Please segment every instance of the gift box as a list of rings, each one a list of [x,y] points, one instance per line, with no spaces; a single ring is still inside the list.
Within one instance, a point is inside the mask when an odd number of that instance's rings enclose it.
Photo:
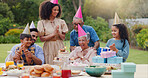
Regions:
[[[97,63],[97,57],[99,56],[94,56],[96,57],[92,57],[92,61],[93,63]]]
[[[118,64],[123,62],[123,57],[119,57],[115,56],[113,57],[107,58],[107,63],[112,64]]]
[[[113,78],[134,78],[134,72],[124,72],[120,70],[113,70],[111,71],[112,77]]]
[[[134,63],[121,63],[121,70],[124,72],[136,72],[136,64]]]
[[[95,63],[106,63],[107,62],[106,59],[99,56],[96,56],[92,58],[92,62]]]
[[[111,57],[116,56],[116,52],[114,51],[108,51],[106,52],[101,52],[101,57],[103,58],[107,58]]]

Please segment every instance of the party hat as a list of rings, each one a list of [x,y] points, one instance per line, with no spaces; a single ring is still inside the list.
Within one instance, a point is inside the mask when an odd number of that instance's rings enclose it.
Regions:
[[[28,22],[22,34],[30,34],[29,24]]]
[[[58,4],[58,0],[51,0],[51,3],[56,4]]]
[[[113,24],[119,24],[120,23],[120,19],[117,13],[115,11],[115,15]]]
[[[78,23],[78,37],[81,37],[86,35],[85,31],[84,31],[81,27]]]
[[[75,17],[79,18],[83,18],[82,15],[81,6],[79,6],[79,10],[78,8],[76,15],[75,13]]]
[[[32,20],[30,27],[30,29],[35,28],[36,28]]]

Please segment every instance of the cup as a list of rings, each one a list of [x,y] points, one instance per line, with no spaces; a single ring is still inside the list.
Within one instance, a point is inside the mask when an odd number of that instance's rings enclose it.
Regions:
[[[21,67],[20,68],[24,66],[24,60],[18,60],[17,63],[17,67]]]
[[[6,61],[5,65],[6,63],[6,67],[8,67],[10,65],[14,65],[14,61]]]

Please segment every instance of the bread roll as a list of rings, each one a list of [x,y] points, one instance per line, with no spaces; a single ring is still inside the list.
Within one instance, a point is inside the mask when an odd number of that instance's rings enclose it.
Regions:
[[[30,70],[30,74],[31,76],[33,71],[34,73],[34,68],[31,68]]]
[[[32,72],[32,74],[31,72],[32,76],[39,77],[42,75],[39,73]]]
[[[37,73],[43,73],[44,72],[44,68],[42,66],[38,66],[38,65],[34,67],[34,72]]]
[[[45,71],[50,73],[51,72],[52,72],[54,68],[53,68],[48,64],[44,64],[43,66]]]
[[[41,77],[47,77],[51,76],[51,73],[47,72],[43,72],[41,75]]]

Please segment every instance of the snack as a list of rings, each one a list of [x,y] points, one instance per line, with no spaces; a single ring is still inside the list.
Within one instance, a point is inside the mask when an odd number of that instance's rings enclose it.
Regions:
[[[36,77],[40,77],[42,75],[39,73],[32,72],[31,75]]]
[[[37,73],[43,73],[44,69],[42,66],[35,66],[34,68],[34,72]]]
[[[41,77],[48,77],[52,74],[48,72],[47,72],[43,72],[41,75]]]
[[[45,71],[50,73],[51,72],[52,72],[54,68],[53,68],[48,64],[43,64],[45,65],[41,65],[43,66]]]

